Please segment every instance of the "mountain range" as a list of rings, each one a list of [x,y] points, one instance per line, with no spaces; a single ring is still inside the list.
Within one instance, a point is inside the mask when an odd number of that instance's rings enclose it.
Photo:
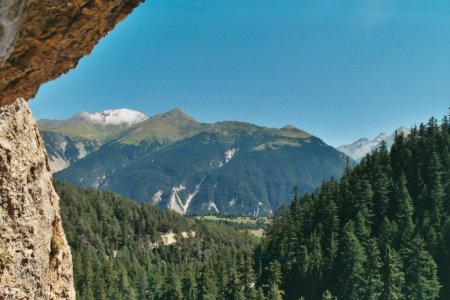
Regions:
[[[336,149],[347,155],[357,162],[360,162],[367,154],[371,153],[380,146],[382,142],[385,142],[387,149],[390,149],[394,143],[395,135],[400,134],[408,135],[411,131],[407,128],[403,127],[400,127],[388,136],[386,133],[381,133],[373,139],[361,138],[354,142],[350,144],[338,146]]]
[[[117,192],[129,198],[171,209],[183,214],[209,214],[214,213],[260,215],[266,215],[290,200],[293,187],[298,185],[300,193],[312,192],[324,181],[331,177],[340,178],[348,157],[309,133],[291,126],[280,128],[268,128],[242,122],[227,121],[210,124],[198,122],[178,108],[149,118],[141,113],[125,109],[111,110],[93,114],[82,112],[67,120],[39,120],[39,128],[46,145],[52,170],[56,179],[84,187],[92,187]]]

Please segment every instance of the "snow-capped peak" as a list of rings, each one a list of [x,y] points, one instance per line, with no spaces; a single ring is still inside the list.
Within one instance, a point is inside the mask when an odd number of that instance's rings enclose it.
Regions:
[[[395,134],[401,134],[408,135],[411,131],[405,127],[399,127],[395,132],[390,135],[383,133],[379,134],[378,136],[371,140],[366,138],[361,138],[353,143],[348,145],[344,145],[337,147],[338,150],[349,156],[357,162],[361,161],[364,156],[373,151],[380,146],[381,142],[384,141],[388,150],[392,147],[395,138]]]
[[[139,123],[148,119],[146,115],[140,112],[128,109],[118,109],[114,110],[107,110],[100,112],[94,113],[82,112],[78,115],[93,122],[106,125],[120,125],[124,124],[129,125],[133,125]]]
[[[373,139],[372,142],[377,143],[379,143],[387,139],[385,138],[388,138],[388,135],[385,133],[381,133]]]

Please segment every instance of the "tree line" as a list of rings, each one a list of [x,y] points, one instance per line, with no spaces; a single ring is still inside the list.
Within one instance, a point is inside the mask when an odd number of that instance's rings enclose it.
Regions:
[[[387,299],[450,299],[450,133],[449,120],[446,116],[440,124],[433,117],[427,124],[412,128],[410,136],[396,135],[394,144],[390,152],[383,143],[378,150],[364,158],[360,164],[353,169],[347,168],[339,181],[331,180],[324,183],[316,192],[300,196],[294,190],[292,202],[275,213],[266,238],[256,251],[259,256],[275,258],[263,262],[263,270],[269,270],[271,265],[276,264],[280,271],[278,281],[279,296],[285,299]],[[268,280],[273,273],[264,273],[260,280]]]

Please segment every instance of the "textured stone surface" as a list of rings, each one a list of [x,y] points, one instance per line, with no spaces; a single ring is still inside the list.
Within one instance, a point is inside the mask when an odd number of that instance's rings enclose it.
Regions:
[[[59,212],[59,200],[53,188],[51,173],[44,146],[25,100],[34,97],[41,84],[58,77],[76,66],[80,58],[90,53],[95,44],[132,11],[142,0],[0,0],[0,299],[74,299],[71,254],[62,227]]]
[[[0,108],[0,299],[75,299],[73,286],[71,253],[61,225],[59,209],[59,199],[53,188],[51,174],[43,142],[38,132],[37,126],[28,108],[26,101],[19,99],[13,104]]]
[[[0,0],[0,106],[10,104],[18,98],[30,99],[35,96],[40,85],[59,76],[76,66],[80,58],[90,53],[95,44],[113,28],[116,24],[127,16],[142,0]]]

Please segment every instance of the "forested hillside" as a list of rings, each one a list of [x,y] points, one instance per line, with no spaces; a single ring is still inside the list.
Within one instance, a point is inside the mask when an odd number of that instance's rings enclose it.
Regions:
[[[208,222],[202,222],[186,218],[174,212],[124,199],[116,194],[90,189],[83,189],[57,182],[56,189],[61,198],[61,214],[64,226],[72,251],[74,266],[75,287],[77,292],[77,299],[258,299],[265,299],[255,285],[255,275],[253,271],[253,246],[255,242],[252,237],[237,231],[230,226]],[[176,244],[167,243],[163,237],[170,236],[171,232],[175,233]]]
[[[450,136],[449,119],[445,117],[441,125],[433,118],[428,124],[413,128],[409,136],[397,135],[390,153],[383,144],[377,151],[363,159],[360,165],[352,169],[348,168],[340,181],[331,180],[326,182],[316,192],[299,197],[296,193],[291,204],[283,207],[275,214],[264,243],[257,251],[256,258],[261,257],[263,265],[279,272],[263,273],[259,283],[269,279],[277,285],[280,299],[284,292],[284,299],[336,299],[429,299],[450,299]]]

